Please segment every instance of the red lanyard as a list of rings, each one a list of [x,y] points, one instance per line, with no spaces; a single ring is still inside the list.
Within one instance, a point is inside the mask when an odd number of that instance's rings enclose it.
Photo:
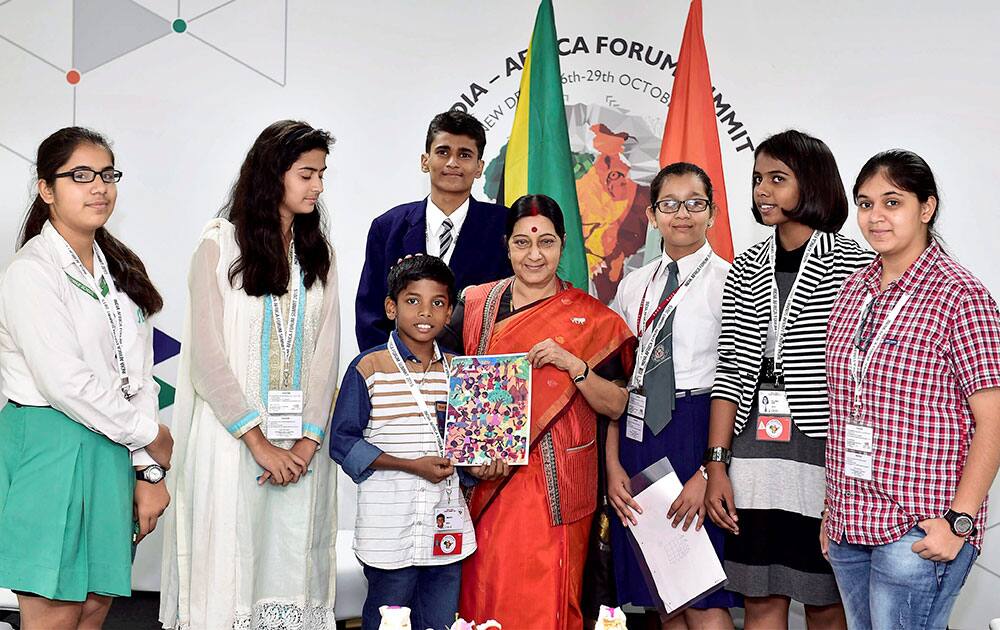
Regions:
[[[643,334],[663,311],[677,292],[680,287],[679,286],[666,297],[650,315],[645,321],[643,326],[643,316],[645,308],[647,295],[649,287],[653,281],[647,284],[643,294],[637,319],[637,336],[640,340]],[[659,269],[659,264],[657,270],[654,274],[654,279]]]

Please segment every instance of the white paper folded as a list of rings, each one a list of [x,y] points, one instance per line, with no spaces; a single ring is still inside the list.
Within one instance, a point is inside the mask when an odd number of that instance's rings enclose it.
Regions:
[[[668,615],[673,614],[723,586],[728,581],[706,531],[696,530],[693,522],[686,533],[680,526],[672,528],[666,515],[671,505],[680,493],[683,485],[667,458],[663,458],[632,478],[631,482],[634,498],[643,510],[642,514],[636,514],[637,524],[628,526],[630,538],[651,593],[660,600],[662,611]]]

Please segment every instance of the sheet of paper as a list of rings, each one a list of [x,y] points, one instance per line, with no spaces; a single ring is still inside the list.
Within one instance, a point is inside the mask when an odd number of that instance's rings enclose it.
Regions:
[[[651,592],[657,595],[662,604],[663,613],[672,614],[723,586],[728,581],[705,529],[696,531],[693,525],[685,532],[679,527],[673,529],[666,517],[667,510],[682,490],[682,484],[667,458],[663,458],[631,479],[636,501],[644,511],[637,516],[637,524],[628,528],[633,548],[637,549],[641,567]]]

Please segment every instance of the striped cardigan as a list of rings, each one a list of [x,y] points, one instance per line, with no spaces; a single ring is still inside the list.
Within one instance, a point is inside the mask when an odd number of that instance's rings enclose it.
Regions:
[[[826,438],[829,416],[825,358],[826,326],[832,306],[846,278],[873,260],[874,253],[863,249],[852,239],[838,234],[821,233],[809,260],[802,260],[801,277],[796,295],[792,296],[783,354],[785,386],[794,422],[805,435],[815,438]],[[718,365],[712,396],[738,405],[734,434],[740,434],[745,426],[752,406],[770,323],[770,290],[772,285],[773,269],[768,259],[768,250],[773,236],[753,246],[736,258],[728,275],[724,288]]]

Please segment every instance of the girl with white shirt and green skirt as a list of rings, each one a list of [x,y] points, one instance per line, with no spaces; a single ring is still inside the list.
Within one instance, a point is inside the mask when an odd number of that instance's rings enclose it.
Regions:
[[[148,318],[162,308],[162,300],[137,256],[103,227],[114,212],[120,176],[107,140],[91,130],[71,126],[57,131],[41,143],[37,157],[37,195],[27,215],[16,254],[0,280],[0,378],[7,403],[0,412],[0,587],[15,590],[25,628],[100,628],[115,596],[130,596],[132,545],[152,530],[169,500],[163,478],[171,456],[172,439],[166,427],[158,423],[158,387],[152,376],[152,328]]]

